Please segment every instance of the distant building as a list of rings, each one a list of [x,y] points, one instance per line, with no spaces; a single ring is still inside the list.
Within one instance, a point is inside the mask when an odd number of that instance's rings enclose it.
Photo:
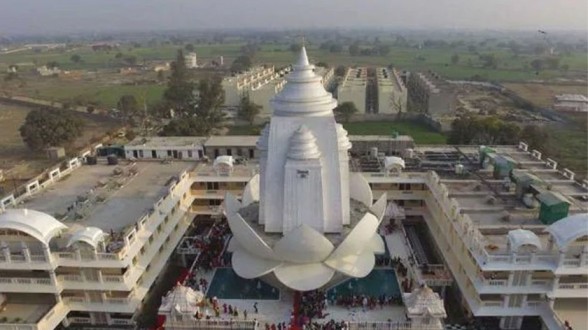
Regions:
[[[155,72],[164,71],[169,71],[171,69],[170,64],[169,62],[165,62],[167,63],[155,65],[153,69]]]
[[[588,112],[588,99],[586,96],[579,94],[564,94],[555,96],[554,108],[559,111],[584,112]]]
[[[337,89],[337,93],[338,103],[341,104],[345,102],[353,102],[358,110],[358,114],[366,114],[366,99],[367,77],[367,69],[363,67],[361,68],[349,68],[343,80]]]
[[[204,149],[203,145],[206,138],[200,137],[153,137],[138,137],[124,146],[125,154],[126,158],[133,158],[145,160],[154,159],[172,159],[199,160],[203,158],[204,154]]]
[[[436,73],[429,71],[427,72],[419,72],[411,73],[407,80],[408,98],[407,105],[409,109],[435,116],[450,114],[455,113],[456,104],[457,100],[455,91],[453,87]]]
[[[48,76],[57,75],[61,73],[62,71],[58,67],[54,67],[50,68],[46,66],[42,66],[37,68],[36,71],[40,76]]]
[[[248,95],[252,101],[262,107],[262,113],[259,115],[266,117],[271,114],[269,102],[273,96],[281,90],[285,82],[283,76],[289,71],[289,67],[278,71],[277,72],[273,66],[269,67],[257,67],[237,75],[224,78],[222,82],[223,89],[225,90],[225,107],[238,107],[243,97]]]
[[[198,67],[197,60],[197,54],[194,52],[192,52],[185,56],[186,67],[190,69],[194,69]]]
[[[378,110],[377,113],[382,114],[394,114],[406,111],[407,95],[408,95],[407,90],[397,71],[394,69],[382,68],[378,68],[376,73],[377,91],[377,105]]]
[[[316,67],[315,72],[317,75],[322,77],[322,80],[323,86],[327,91],[331,91],[333,89],[335,81],[334,70],[332,68]]]

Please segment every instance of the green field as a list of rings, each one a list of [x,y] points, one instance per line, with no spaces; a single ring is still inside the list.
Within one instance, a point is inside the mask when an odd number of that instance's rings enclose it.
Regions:
[[[469,79],[476,76],[487,80],[508,81],[518,81],[538,79],[551,79],[564,76],[584,76],[588,68],[585,53],[581,52],[560,55],[560,66],[566,65],[570,68],[566,72],[559,70],[542,70],[538,73],[530,68],[530,62],[538,56],[526,55],[513,56],[511,52],[501,48],[480,50],[477,54],[462,48],[454,49],[450,47],[440,48],[392,47],[388,56],[352,56],[346,51],[339,53],[331,53],[311,44],[307,48],[312,62],[325,62],[332,66],[342,65],[351,66],[387,66],[391,64],[402,70],[433,70],[450,79]],[[120,52],[125,57],[136,56],[138,65],[145,61],[162,60],[170,61],[174,59],[177,49],[182,46],[165,45],[149,47],[139,47],[121,46],[118,50],[106,51],[94,51],[88,46],[70,50],[55,50],[40,52],[29,51],[0,55],[0,67],[15,64],[41,65],[55,60],[65,70],[80,69],[118,68],[127,64],[121,59],[116,59],[115,55]],[[289,45],[283,44],[264,44],[253,59],[258,64],[288,65],[292,63],[296,55],[288,49]],[[199,59],[205,61],[224,55],[227,64],[240,54],[243,41],[220,44],[194,44]],[[478,54],[494,54],[498,61],[497,69],[483,68]],[[82,62],[74,63],[69,59],[74,53],[81,56]],[[451,57],[454,53],[459,55],[459,62],[451,65]]]
[[[359,122],[345,123],[343,125],[350,135],[391,135],[396,132],[402,135],[411,135],[417,144],[446,144],[446,137],[439,133],[433,131],[425,125],[411,121],[388,121],[386,122]],[[232,126],[227,134],[232,135],[258,135],[261,130],[261,126]]]

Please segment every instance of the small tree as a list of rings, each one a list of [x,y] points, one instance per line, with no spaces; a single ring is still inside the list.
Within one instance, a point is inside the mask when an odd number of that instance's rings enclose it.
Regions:
[[[81,56],[79,54],[75,54],[71,56],[70,59],[73,63],[77,63],[76,64],[81,62],[82,60]]]
[[[343,103],[339,105],[335,108],[333,110],[335,114],[338,119],[344,122],[349,122],[353,115],[358,111],[354,103],[352,102],[343,102]]]
[[[248,94],[241,99],[239,110],[239,116],[243,119],[249,122],[250,125],[253,125],[256,117],[260,112],[262,107],[259,105],[251,101]]]
[[[459,55],[457,54],[453,54],[451,57],[451,63],[454,65],[458,64],[460,59]]]
[[[24,123],[19,130],[25,144],[32,150],[41,150],[50,146],[61,146],[66,143],[71,143],[82,134],[82,130],[84,126],[84,122],[68,111],[62,110],[38,109],[28,113]]]
[[[46,67],[50,69],[57,68],[59,66],[58,62],[54,61],[50,61],[46,63]]]
[[[133,55],[132,55],[125,57],[124,60],[128,65],[133,66],[137,63],[137,57]]]
[[[139,105],[136,99],[133,95],[124,95],[120,97],[120,98],[117,104],[117,108],[121,111],[122,116],[127,120],[131,119],[134,116],[138,114],[140,110]]]
[[[194,45],[190,43],[188,44],[186,44],[184,48],[185,48],[185,50],[189,52],[193,52],[195,49]]]

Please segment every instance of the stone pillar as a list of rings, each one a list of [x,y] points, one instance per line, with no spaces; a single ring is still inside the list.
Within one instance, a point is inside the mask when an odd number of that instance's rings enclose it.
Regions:
[[[508,275],[507,286],[512,286],[514,278],[514,274],[511,270]]]
[[[560,276],[556,276],[553,280],[552,291],[553,292],[558,289],[559,284],[560,280]]]
[[[97,270],[97,276],[98,282],[103,283],[103,275],[101,269],[97,269],[96,272]]]
[[[46,261],[46,262],[50,263],[54,262],[53,261],[52,255],[50,249],[48,245],[44,245],[43,247],[43,251]]]
[[[564,264],[565,259],[566,255],[566,253],[565,251],[561,251],[559,252],[558,267],[562,267]]]
[[[105,313],[106,317],[106,320],[108,325],[112,325],[112,321],[110,313]]]
[[[49,275],[50,275],[50,279],[53,286],[56,287],[58,284],[57,276],[56,275],[55,270],[52,269],[48,271]]]
[[[7,243],[3,241],[0,244],[4,258],[7,260],[5,261],[11,263],[11,256],[10,249]]]
[[[21,244],[21,246],[22,252],[26,262],[29,263],[31,262],[31,256],[29,248],[26,242],[22,241]]]

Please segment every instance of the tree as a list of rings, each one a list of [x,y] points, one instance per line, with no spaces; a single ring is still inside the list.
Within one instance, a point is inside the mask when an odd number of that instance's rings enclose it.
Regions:
[[[50,146],[60,146],[72,142],[81,135],[84,126],[84,122],[70,112],[65,110],[37,109],[28,113],[24,123],[19,130],[24,142],[30,149],[38,151]]]
[[[125,57],[124,60],[128,65],[133,66],[137,63],[137,57],[133,55],[132,55]]]
[[[534,59],[530,64],[532,68],[536,71],[541,71],[544,67],[544,61],[541,59]]]
[[[454,65],[458,64],[460,59],[458,53],[457,55],[456,53],[451,56],[451,63]]]
[[[349,51],[350,55],[355,56],[359,55],[360,53],[360,48],[358,43],[353,43],[353,44],[349,46]]]
[[[389,45],[380,45],[377,47],[375,47],[375,51],[381,56],[385,56],[389,54],[391,49]]]
[[[133,95],[122,95],[117,103],[117,107],[120,111],[123,117],[127,120],[129,120],[140,112],[140,108],[138,103],[136,99]]]
[[[479,59],[483,62],[482,66],[485,68],[497,68],[498,65],[498,61],[495,55],[493,54],[481,54],[483,55],[479,55]]]
[[[289,50],[292,52],[296,52],[300,51],[300,50],[302,46],[300,44],[296,43],[295,44],[291,44],[289,47]]]
[[[252,64],[252,61],[250,56],[246,55],[241,55],[235,59],[231,65],[231,69],[230,67],[231,72],[242,72],[247,70],[251,68]]]
[[[77,63],[76,64],[81,62],[82,60],[81,56],[79,54],[75,54],[71,56],[70,59],[73,63]]]
[[[503,121],[496,117],[479,117],[470,114],[456,118],[451,125],[451,130],[448,139],[448,144],[479,144],[492,145],[501,144],[505,145],[517,143],[520,137],[521,130],[516,124]]]
[[[95,107],[92,105],[90,105],[86,107],[86,111],[91,114],[95,112]]]
[[[116,59],[121,59],[123,56],[124,55],[120,52],[119,52],[113,57]]]
[[[353,115],[358,111],[354,103],[352,102],[343,102],[343,103],[339,105],[335,108],[333,110],[337,118],[344,122],[349,122]]]
[[[180,48],[177,52],[176,60],[171,65],[171,73],[168,79],[168,87],[164,93],[163,98],[175,111],[180,113],[186,111],[188,107],[188,103],[193,99],[194,84],[190,80],[188,74],[183,53]]]
[[[342,66],[337,66],[334,72],[335,76],[340,77],[344,77],[347,71],[346,67]]]
[[[251,101],[248,95],[245,95],[241,100],[238,113],[241,118],[249,122],[252,126],[257,115],[261,112],[262,106],[258,105]]]
[[[49,61],[48,63],[47,61],[46,67],[50,69],[57,68],[59,65],[59,63],[55,61]]]
[[[186,44],[184,48],[185,48],[185,50],[189,52],[193,52],[195,49],[194,45],[190,43],[188,44]]]
[[[163,70],[159,70],[158,72],[157,70],[157,79],[159,82],[163,82],[165,79],[164,71]]]

